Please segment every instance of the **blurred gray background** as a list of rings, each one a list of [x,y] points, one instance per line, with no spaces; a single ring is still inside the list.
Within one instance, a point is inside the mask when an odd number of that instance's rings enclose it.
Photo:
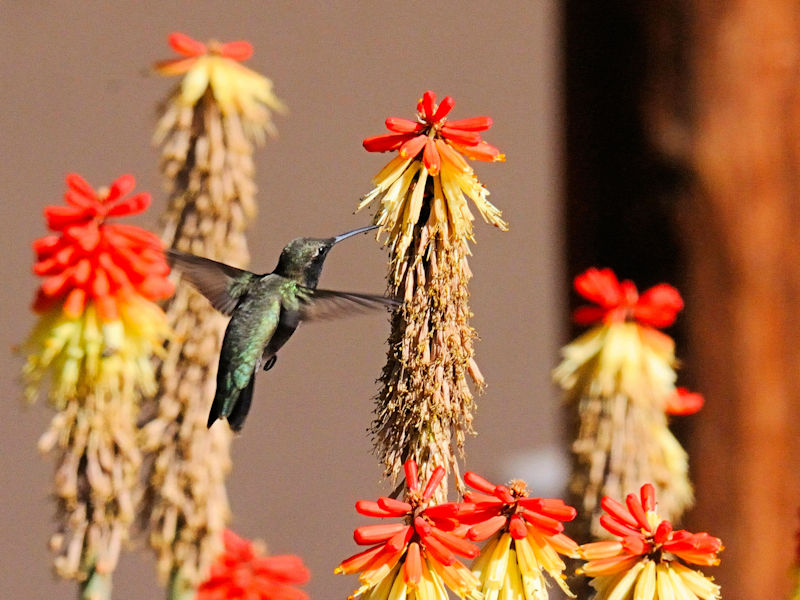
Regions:
[[[23,362],[11,349],[24,339],[36,319],[28,308],[36,286],[30,242],[46,233],[42,208],[62,201],[65,174],[75,170],[97,188],[128,172],[137,176],[137,190],[151,192],[155,204],[136,223],[153,229],[166,200],[151,141],[156,105],[177,82],[148,73],[153,61],[174,56],[166,44],[167,33],[180,30],[198,39],[250,40],[256,48],[248,66],[272,78],[291,114],[276,121],[281,136],[256,154],[260,214],[249,233],[253,269],[271,270],[284,243],[297,235],[328,236],[368,223],[372,213],[352,214],[358,200],[389,156],[365,153],[360,139],[383,132],[386,116],[412,117],[416,99],[427,89],[455,97],[454,119],[489,114],[496,122],[485,138],[507,154],[506,163],[476,163],[476,171],[511,225],[507,234],[476,221],[472,291],[473,324],[480,335],[476,357],[489,385],[474,420],[478,436],[467,441],[467,467],[498,481],[520,475],[542,494],[559,494],[565,468],[557,396],[548,381],[566,321],[560,291],[564,285],[560,230],[559,13],[555,0],[472,2],[438,2],[3,2],[0,20],[0,138],[4,147],[0,170],[0,210],[5,251],[2,294],[3,410],[0,468],[2,595],[9,598],[74,598],[75,585],[54,579],[46,544],[52,529],[52,459],[39,457],[35,445],[53,413],[45,403],[24,408],[17,377]],[[354,501],[387,493],[367,434],[378,376],[384,361],[388,319],[375,314],[302,328],[282,352],[276,369],[259,377],[254,408],[244,433],[233,443],[234,467],[229,482],[234,529],[243,536],[264,539],[273,553],[300,553],[313,572],[307,591],[315,598],[343,597],[357,586],[356,578],[332,575],[337,562],[357,551],[351,529],[366,522],[353,509]],[[323,287],[382,292],[388,253],[365,236],[344,243],[333,252],[320,282]],[[126,553],[115,578],[115,598],[160,598],[150,548],[138,541],[136,552]]]

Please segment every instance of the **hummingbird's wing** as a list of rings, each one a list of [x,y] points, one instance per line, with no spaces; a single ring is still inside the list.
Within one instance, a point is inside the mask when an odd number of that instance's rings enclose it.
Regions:
[[[258,276],[250,272],[220,262],[175,250],[170,248],[166,253],[169,264],[181,272],[184,278],[209,300],[214,308],[226,315],[230,316],[242,295],[246,292],[250,281]]]
[[[394,308],[399,306],[399,302],[390,298],[379,295],[345,292],[307,288],[303,288],[302,292],[298,294],[300,320],[315,320],[332,319],[352,314],[364,312],[381,308]]]

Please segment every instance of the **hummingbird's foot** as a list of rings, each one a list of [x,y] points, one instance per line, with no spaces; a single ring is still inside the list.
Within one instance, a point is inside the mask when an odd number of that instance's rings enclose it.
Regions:
[[[263,367],[263,371],[266,372],[270,370],[275,364],[277,360],[277,355],[274,355],[269,358],[265,362]]]

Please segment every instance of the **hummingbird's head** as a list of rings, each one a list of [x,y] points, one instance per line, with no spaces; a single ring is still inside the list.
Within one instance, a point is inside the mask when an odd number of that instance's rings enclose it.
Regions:
[[[280,275],[298,280],[308,287],[316,287],[318,282],[325,259],[334,245],[343,240],[360,233],[374,229],[378,226],[372,225],[347,232],[331,238],[296,238],[287,244],[281,253],[278,265],[274,272]]]

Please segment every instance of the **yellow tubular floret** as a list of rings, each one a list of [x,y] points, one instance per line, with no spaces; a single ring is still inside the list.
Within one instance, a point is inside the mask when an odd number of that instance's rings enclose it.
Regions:
[[[656,600],[656,566],[654,561],[651,560],[646,562],[643,570],[638,579],[633,596],[633,600]]]

